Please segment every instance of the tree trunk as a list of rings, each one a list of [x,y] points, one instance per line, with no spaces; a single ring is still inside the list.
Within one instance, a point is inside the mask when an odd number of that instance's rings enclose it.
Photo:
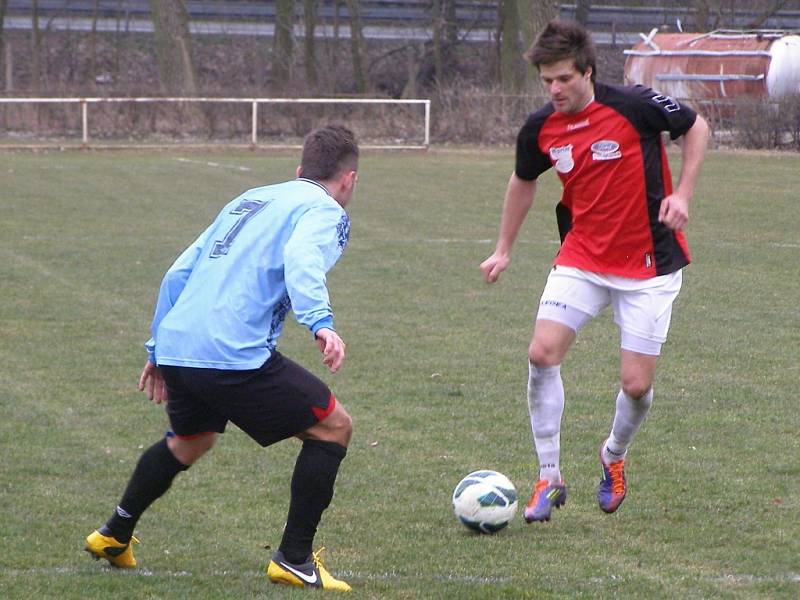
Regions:
[[[588,20],[589,15],[591,7],[591,0],[577,0],[576,7],[575,20],[583,25],[584,27],[587,26]]]
[[[38,0],[32,0],[32,7],[31,54],[31,79],[29,87],[31,91],[35,93],[39,91],[41,75],[41,33],[39,27],[39,21]]]
[[[501,85],[504,93],[511,94],[518,93],[522,86],[522,74],[521,55],[519,42],[520,28],[517,0],[502,0],[499,4],[501,27],[500,51],[501,79]]]
[[[766,21],[785,6],[788,0],[774,0],[771,7],[767,8],[764,12],[746,26],[746,29],[758,29],[762,27]]]
[[[520,20],[523,25],[523,36],[524,46],[526,51],[532,46],[539,34],[549,22],[558,16],[558,3],[553,0],[523,0],[520,4]],[[537,70],[526,63],[525,76],[525,89],[534,96],[545,96],[545,91],[538,76]]]
[[[150,0],[151,13],[154,29],[155,52],[162,90],[170,95],[197,95],[196,79],[191,50],[191,42],[188,25],[189,17],[183,0]]]
[[[316,6],[317,2],[314,0],[304,0],[304,61],[306,78],[308,86],[312,92],[316,92],[318,84],[318,75],[316,58],[315,39],[316,17]]]
[[[433,0],[431,8],[431,24],[433,35],[434,73],[436,84],[438,85],[443,81],[444,75],[444,61],[443,57],[444,33],[444,20],[442,12],[442,0]]]
[[[97,27],[99,4],[99,0],[94,0],[92,16],[92,26],[90,36],[90,59],[88,72],[89,86],[90,89],[95,90],[97,81],[96,64],[97,55],[96,50]]]
[[[709,16],[709,6],[707,0],[695,0],[695,29],[699,32],[706,32],[709,28],[708,18]]]
[[[359,4],[358,0],[346,0],[346,4],[350,20],[351,50],[352,54],[353,70],[356,93],[363,94],[367,92],[367,79],[363,65],[364,41],[359,9]]]
[[[338,53],[340,33],[340,12],[341,0],[333,0],[332,4],[333,12],[333,41],[332,62],[332,69],[335,75],[338,64]]]
[[[5,42],[3,34],[3,26],[7,3],[7,0],[0,0],[0,74],[5,73],[6,75],[4,84],[4,88],[8,91],[10,82],[9,80],[8,73],[9,64],[6,63],[5,58],[7,51],[5,46]]]
[[[294,41],[293,28],[294,5],[293,0],[276,0],[276,16],[272,66],[273,82],[279,88],[288,84],[291,78],[291,71],[293,55],[293,47]]]
[[[443,0],[444,4],[445,30],[445,39],[449,47],[452,48],[458,41],[458,24],[456,10],[456,0]]]
[[[456,17],[456,5],[455,0],[433,0],[431,12],[431,22],[433,34],[434,56],[434,70],[436,82],[440,83],[446,80],[449,73],[454,69],[454,62],[453,49],[456,45],[458,40],[458,23]]]

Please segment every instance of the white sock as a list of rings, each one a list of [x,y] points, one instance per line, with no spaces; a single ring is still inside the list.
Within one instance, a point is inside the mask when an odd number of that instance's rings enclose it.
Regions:
[[[618,461],[626,457],[627,450],[645,419],[652,404],[653,396],[653,391],[652,387],[645,395],[638,399],[631,398],[621,390],[618,394],[616,402],[616,409],[611,433],[605,444],[603,452],[605,462],[609,463]]]
[[[558,483],[562,480],[560,470],[560,427],[565,402],[563,385],[560,373],[560,365],[549,367],[537,367],[529,363],[528,401],[530,420],[534,443],[540,467],[539,478]]]

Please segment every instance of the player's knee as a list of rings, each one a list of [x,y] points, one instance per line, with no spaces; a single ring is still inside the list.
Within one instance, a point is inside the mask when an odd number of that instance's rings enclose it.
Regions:
[[[353,432],[353,422],[352,418],[347,411],[342,408],[335,427],[339,443],[346,447],[348,445]]]
[[[186,437],[171,436],[167,438],[168,447],[176,458],[185,465],[190,466],[199,459],[215,445],[218,435],[216,432],[205,432],[196,436]]]
[[[529,346],[529,360],[535,367],[548,367],[555,366],[561,363],[562,357],[560,348],[554,344],[550,344],[545,341],[534,339]]]
[[[635,375],[630,375],[623,378],[621,386],[623,392],[631,398],[635,400],[643,399],[648,393],[652,387],[652,383],[648,378]]]
[[[336,411],[330,415],[330,417],[323,422],[329,430],[345,433],[351,433],[353,428],[353,423],[352,418],[346,410],[338,404]]]
[[[345,447],[348,446],[353,430],[353,422],[352,418],[344,408],[338,403],[333,412],[321,421],[298,436],[301,439],[314,439],[325,441],[335,442]]]

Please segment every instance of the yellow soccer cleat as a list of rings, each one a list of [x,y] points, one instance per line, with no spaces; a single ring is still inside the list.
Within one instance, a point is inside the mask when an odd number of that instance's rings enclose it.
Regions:
[[[106,559],[111,566],[118,568],[135,568],[137,563],[134,557],[132,547],[134,543],[139,543],[138,539],[133,536],[129,543],[125,544],[118,541],[113,537],[103,535],[99,531],[95,531],[86,538],[85,551],[91,554],[95,560]]]
[[[319,556],[324,548],[312,554],[312,559],[302,564],[289,563],[280,551],[277,551],[268,565],[267,570],[267,577],[272,583],[345,592],[350,592],[352,588],[345,582],[334,578],[325,568],[322,564]]]

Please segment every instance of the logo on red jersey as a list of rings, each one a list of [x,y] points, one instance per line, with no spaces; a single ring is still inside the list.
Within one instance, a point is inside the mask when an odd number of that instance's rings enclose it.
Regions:
[[[571,131],[589,126],[590,122],[588,118],[574,123],[569,123],[566,127],[567,131]]]
[[[591,146],[592,156],[593,160],[611,160],[620,158],[622,155],[619,144],[618,142],[611,140],[603,140],[595,142]]]
[[[568,145],[556,147],[551,147],[549,150],[550,159],[554,161],[556,170],[560,173],[568,173],[573,169],[575,165],[572,154],[573,144],[568,144]]]

